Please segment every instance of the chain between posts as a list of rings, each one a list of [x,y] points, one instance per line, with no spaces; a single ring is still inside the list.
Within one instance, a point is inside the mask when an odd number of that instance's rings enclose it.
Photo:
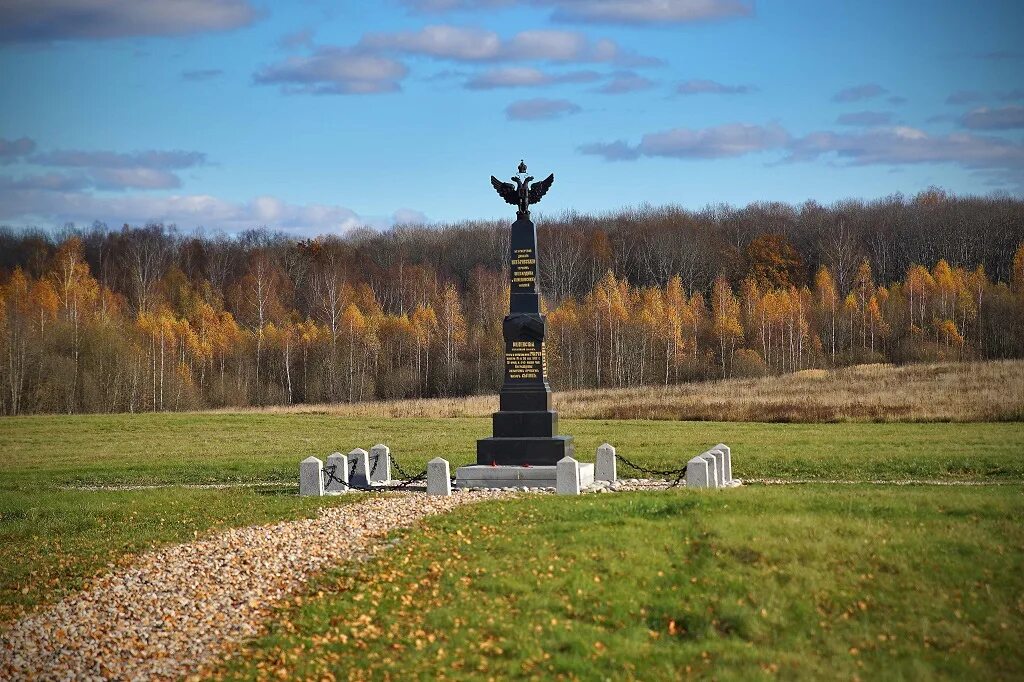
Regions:
[[[324,466],[324,483],[325,487],[332,483],[338,483],[350,489],[368,492],[386,492],[395,488],[405,488],[414,483],[425,481],[427,473],[426,469],[411,477],[399,464],[393,456],[392,461],[401,478],[401,482],[395,486],[382,487],[366,486],[360,486],[343,480],[336,475],[337,465]],[[349,473],[349,481],[353,480],[358,464],[358,459],[353,458]],[[377,469],[380,455],[374,455],[369,475],[373,475]]]
[[[324,466],[324,483],[325,487],[329,486],[332,482],[340,484],[350,489],[370,491],[374,489],[366,487],[354,485],[336,476],[337,465]],[[355,465],[354,463],[349,474],[350,480],[355,470]]]
[[[402,469],[396,458],[392,457],[392,463],[402,479],[403,479],[402,487],[406,486],[415,481],[421,481],[426,479],[427,471],[426,469],[414,476],[410,476],[406,471]]]
[[[415,483],[425,480],[427,473],[426,469],[415,475],[411,475],[402,468],[397,459],[392,456],[391,460],[400,477],[401,481],[397,486],[383,487],[358,486],[344,481],[335,475],[337,465],[331,465],[324,468],[325,486],[333,482],[342,484],[350,489],[371,492],[384,492],[396,488],[404,488]],[[671,481],[669,487],[675,487],[681,484],[686,474],[686,465],[678,469],[651,469],[637,464],[620,454],[616,453],[615,457],[625,465],[643,474],[654,476],[669,477]],[[380,455],[374,455],[370,474],[376,473]],[[354,458],[349,473],[350,481],[354,476],[358,461]]]
[[[620,454],[616,453],[615,457],[626,465],[642,473],[654,476],[661,476],[674,477],[669,487],[676,487],[682,482],[686,475],[687,469],[685,465],[680,469],[660,470],[647,468],[636,464]]]

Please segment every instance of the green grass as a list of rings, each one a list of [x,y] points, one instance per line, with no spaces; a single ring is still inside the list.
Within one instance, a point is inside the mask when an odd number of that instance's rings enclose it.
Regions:
[[[1005,484],[985,487],[843,486],[750,487],[709,496],[687,491],[562,499],[547,497],[479,507],[428,521],[425,533],[409,532],[405,547],[382,557],[380,578],[351,567],[321,584],[325,595],[302,609],[284,612],[273,633],[251,653],[255,662],[301,672],[291,653],[296,647],[321,648],[318,637],[330,637],[314,659],[342,669],[355,664],[350,650],[359,632],[380,675],[476,674],[483,654],[493,676],[670,677],[713,670],[718,677],[747,677],[763,668],[801,677],[962,677],[976,668],[985,676],[1021,676],[1021,656],[1006,643],[1022,637],[1022,487],[1024,483],[1024,424],[787,424],[565,420],[561,431],[574,435],[582,460],[605,440],[643,466],[672,469],[719,440],[733,446],[735,475],[745,478],[880,480],[928,479]],[[0,420],[0,625],[78,589],[93,576],[155,546],[194,539],[223,528],[309,516],[322,504],[344,503],[337,498],[301,499],[295,495],[299,460],[385,441],[410,474],[439,454],[456,465],[473,461],[474,441],[490,434],[487,419],[394,419],[254,414],[24,416]],[[171,485],[154,490],[97,491],[69,488],[81,484]],[[180,483],[261,483],[256,488],[190,489]],[[419,585],[416,606],[396,602],[410,580]],[[254,667],[239,667],[227,672],[254,675]],[[333,640],[338,627],[349,643]],[[393,633],[402,648],[388,648]]]
[[[674,679],[699,676],[743,680],[775,673],[786,679],[1019,679],[1024,673],[1024,573],[1024,487],[1018,485],[982,488],[845,486],[808,485],[795,488],[754,487],[723,492],[693,491],[532,499],[481,505],[427,520],[423,529],[403,533],[402,545],[369,565],[344,567],[314,583],[305,598],[279,611],[268,634],[237,654],[218,674],[235,677],[341,678],[402,679],[477,678]]]
[[[147,414],[143,415],[37,416],[0,419],[0,473],[5,487],[99,483],[295,482],[298,462],[312,453],[323,458],[331,452],[387,442],[401,465],[412,474],[422,469],[428,459],[441,455],[456,465],[475,460],[475,439],[491,435],[488,419],[405,419],[347,418],[317,415],[222,414]],[[687,459],[720,441],[733,446],[735,475],[745,478],[769,477],[867,480],[919,478],[958,480],[1024,480],[1024,423],[822,424],[790,424],[565,420],[561,431],[575,436],[579,457],[592,462],[595,448],[605,440],[617,446],[620,453],[646,466],[669,468],[682,466]]]
[[[350,502],[358,497],[298,498],[290,488],[201,490],[174,488],[138,491],[57,491],[45,488],[38,490],[3,490],[0,494],[0,623],[9,622],[40,603],[51,603],[80,588],[90,577],[128,560],[132,555],[163,544],[189,541],[224,528],[261,524],[277,520],[310,517],[320,505]]]

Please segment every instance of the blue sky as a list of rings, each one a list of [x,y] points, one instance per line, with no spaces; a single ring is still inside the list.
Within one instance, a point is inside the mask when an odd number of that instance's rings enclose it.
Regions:
[[[233,231],[263,224],[305,235],[412,220],[448,221],[511,216],[489,186],[488,175],[510,176],[521,157],[538,176],[554,171],[557,179],[541,211],[600,211],[644,203],[702,207],[708,204],[869,198],[939,186],[957,194],[1024,193],[1024,6],[1014,2],[731,0],[381,0],[377,2],[261,2],[242,0],[14,0],[0,10],[0,221],[18,226],[159,221]]]

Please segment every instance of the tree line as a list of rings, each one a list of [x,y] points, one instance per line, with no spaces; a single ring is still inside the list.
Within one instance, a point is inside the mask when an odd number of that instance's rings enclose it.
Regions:
[[[183,410],[212,407],[451,396],[497,391],[503,376],[501,324],[508,302],[508,229],[506,223],[478,221],[428,227],[411,225],[305,240],[258,229],[235,235],[184,234],[164,225],[67,227],[55,232],[0,228],[0,409],[5,414]],[[632,209],[599,216],[571,213],[538,221],[541,282],[549,325],[547,349],[550,379],[557,389],[664,384],[717,377],[756,376],[865,362],[1022,357],[1024,348],[1024,202],[1006,197],[954,197],[932,189],[914,197],[818,205],[753,204],[742,209],[720,206],[694,212],[676,207]]]

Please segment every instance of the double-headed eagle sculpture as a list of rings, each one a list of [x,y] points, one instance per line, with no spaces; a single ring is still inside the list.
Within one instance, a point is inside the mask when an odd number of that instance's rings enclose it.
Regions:
[[[499,195],[508,203],[518,207],[518,216],[525,217],[529,215],[529,206],[539,202],[553,184],[554,178],[553,173],[543,180],[531,185],[534,176],[518,177],[526,174],[527,168],[526,164],[521,160],[518,169],[519,175],[510,177],[515,184],[498,180],[495,176],[491,176],[491,183]]]

